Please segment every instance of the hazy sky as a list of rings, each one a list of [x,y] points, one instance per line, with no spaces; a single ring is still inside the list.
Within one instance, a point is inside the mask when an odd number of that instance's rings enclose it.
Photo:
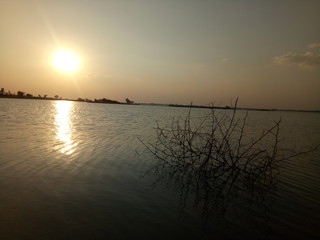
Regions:
[[[240,97],[239,105],[245,107],[312,109],[320,109],[320,0],[225,0],[221,1],[209,0],[0,0],[0,87],[14,91],[20,90],[35,94],[68,97],[106,98],[122,101],[127,97],[137,102],[155,103],[206,104],[213,102],[228,106],[233,98]],[[52,54],[61,48],[72,51],[81,57],[81,65],[79,71],[72,73],[63,73],[52,65]]]

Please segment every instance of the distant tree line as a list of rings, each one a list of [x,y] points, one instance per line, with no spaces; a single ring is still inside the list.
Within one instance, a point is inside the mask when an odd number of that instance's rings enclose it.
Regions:
[[[55,98],[50,97],[49,98],[47,94],[42,95],[38,94],[39,95],[35,95],[21,91],[20,90],[16,92],[11,92],[10,90],[6,91],[4,90],[6,89],[2,88],[0,90],[0,97],[5,98],[18,98],[35,99],[59,99],[59,96],[57,95],[53,97]]]
[[[58,95],[53,96],[55,97],[50,97],[49,98],[47,94],[42,95],[38,94],[39,95],[35,95],[21,91],[20,90],[16,92],[11,92],[10,90],[6,91],[5,90],[4,88],[0,88],[0,98],[13,98],[32,99],[36,99],[55,100],[66,100],[77,101],[95,103],[99,103],[118,104],[122,104],[122,103],[115,100],[107,99],[108,98],[96,99],[92,100],[87,98],[83,98],[71,99],[63,98]],[[127,104],[131,104],[135,103],[127,98],[125,100]]]
[[[115,100],[105,99],[107,98],[104,98],[100,99],[93,99],[95,100],[92,102],[98,103],[102,103],[117,104],[121,104],[121,103]]]

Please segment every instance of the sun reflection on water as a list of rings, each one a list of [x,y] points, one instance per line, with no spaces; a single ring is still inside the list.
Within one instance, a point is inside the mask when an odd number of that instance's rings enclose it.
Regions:
[[[76,147],[77,143],[74,142],[72,138],[72,123],[71,118],[73,107],[73,102],[67,101],[56,101],[55,105],[56,109],[55,121],[56,131],[56,135],[57,139],[61,142],[62,146],[59,143],[59,150],[61,153],[69,155],[73,153],[76,149]]]

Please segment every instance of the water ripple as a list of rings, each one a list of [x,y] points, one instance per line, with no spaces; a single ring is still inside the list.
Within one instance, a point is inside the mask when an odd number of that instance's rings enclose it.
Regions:
[[[171,122],[172,117],[184,116],[187,109],[158,107],[92,104],[64,101],[47,101],[8,99],[0,99],[0,223],[0,232],[5,240],[13,236],[40,239],[58,239],[61,235],[76,239],[93,233],[100,237],[108,236],[115,239],[126,239],[133,236],[140,237],[157,236],[165,238],[168,232],[180,239],[191,237],[197,238],[203,236],[197,209],[187,209],[185,218],[179,218],[179,203],[175,190],[159,186],[156,190],[149,186],[155,178],[149,177],[140,178],[151,164],[151,157],[143,152],[143,147],[137,138],[152,139],[154,135],[155,120]],[[279,184],[269,198],[266,224],[275,237],[296,235],[301,238],[314,237],[319,226],[320,198],[320,171],[319,152],[309,157],[297,159],[284,163],[279,175]],[[272,113],[256,112],[248,120],[253,132],[265,125],[267,120],[276,120],[281,116],[286,124],[284,132],[289,140],[285,143],[299,146],[307,143],[313,144],[320,139],[319,114],[303,117],[299,114],[276,112]],[[238,221],[234,215],[228,215],[224,221],[213,221],[214,233],[222,235],[227,232],[241,236],[247,236],[243,229],[250,229],[249,221]],[[205,110],[196,109],[195,114],[203,115]],[[244,207],[239,213],[246,213]],[[128,232],[120,234],[123,228]],[[149,234],[143,235],[147,228]],[[257,221],[265,221],[256,217]],[[226,226],[234,226],[233,230]]]

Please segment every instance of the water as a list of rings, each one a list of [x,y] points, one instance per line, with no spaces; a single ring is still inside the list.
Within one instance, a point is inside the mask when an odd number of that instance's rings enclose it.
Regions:
[[[140,106],[93,104],[79,102],[9,99],[0,99],[0,239],[169,239],[211,239],[215,238],[234,239],[250,238],[269,239],[281,239],[286,237],[298,239],[315,239],[319,237],[320,209],[320,153],[316,152],[306,156],[298,157],[282,164],[279,173],[277,185],[267,196],[262,208],[247,209],[236,203],[228,208],[225,214],[213,214],[204,225],[200,209],[190,204],[182,212],[177,189],[167,184],[153,184],[157,177],[151,174],[144,175],[154,162],[152,155],[148,154],[139,139],[150,143],[155,139],[154,123],[169,124],[173,117],[184,116],[189,109],[157,106]],[[282,117],[282,133],[285,138],[284,145],[291,147],[304,147],[320,142],[320,113],[277,112],[249,112],[248,124],[251,133],[257,132]],[[192,113],[195,117],[206,115],[206,109],[193,109]],[[240,110],[239,115],[245,115]]]

